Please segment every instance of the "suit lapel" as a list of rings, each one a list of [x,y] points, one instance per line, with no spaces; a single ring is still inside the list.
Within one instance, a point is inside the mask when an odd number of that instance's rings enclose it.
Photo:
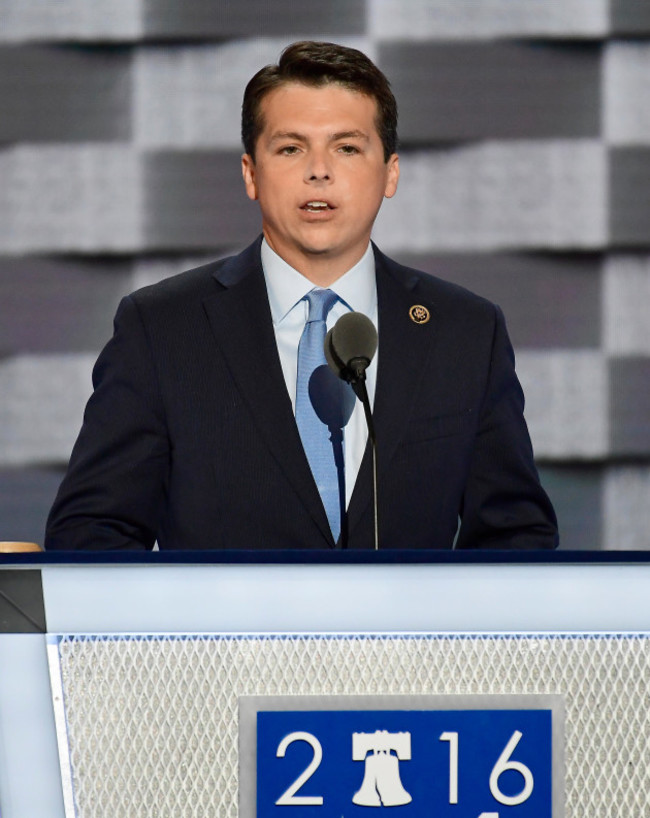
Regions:
[[[260,257],[258,241],[238,256],[232,259],[215,273],[215,277],[224,289],[204,300],[204,306],[216,341],[228,364],[231,374],[247,404],[258,430],[301,501],[308,510],[330,547],[334,545],[323,505],[305,455],[295,421],[278,354]]]
[[[381,486],[389,484],[390,462],[410,419],[413,407],[418,398],[421,379],[436,336],[435,306],[418,298],[420,274],[397,265],[375,249],[377,278],[379,350],[377,381],[373,413],[377,440],[378,483],[380,490],[379,516],[381,534]],[[350,536],[372,500],[372,464],[370,447],[368,443],[349,506],[348,521]],[[428,309],[431,317],[426,323],[418,324],[411,319],[409,309],[420,303]],[[384,497],[384,502],[389,502],[389,498]]]

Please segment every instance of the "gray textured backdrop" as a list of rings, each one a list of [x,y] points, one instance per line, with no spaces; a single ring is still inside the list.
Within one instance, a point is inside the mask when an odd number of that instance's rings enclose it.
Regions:
[[[383,249],[401,260],[459,282],[500,303],[506,312],[527,397],[527,416],[543,480],[557,508],[566,549],[645,549],[650,519],[650,4],[644,0],[328,0],[0,0],[0,539],[42,539],[44,520],[81,421],[93,361],[109,333],[119,296],[201,261],[237,251],[260,230],[257,209],[244,196],[239,170],[239,106],[245,81],[262,65],[275,60],[284,44],[299,38],[334,39],[365,50],[391,78],[400,105],[402,176],[399,194],[382,209],[374,236]]]

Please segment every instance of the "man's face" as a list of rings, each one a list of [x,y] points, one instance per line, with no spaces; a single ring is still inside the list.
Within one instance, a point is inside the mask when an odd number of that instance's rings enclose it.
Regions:
[[[377,109],[375,99],[335,84],[313,87],[290,82],[269,92],[261,103],[264,127],[257,142],[255,162],[247,153],[241,161],[247,195],[260,203],[264,234],[270,246],[289,264],[317,283],[331,283],[356,263],[366,250],[372,227],[383,198],[395,195],[399,175],[398,157],[394,154],[385,163],[382,143],[375,125]]]

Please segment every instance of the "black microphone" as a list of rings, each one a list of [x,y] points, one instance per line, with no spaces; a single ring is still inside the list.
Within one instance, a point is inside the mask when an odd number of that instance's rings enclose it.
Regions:
[[[372,453],[374,525],[374,535],[375,549],[379,549],[378,520],[376,443],[374,424],[366,384],[366,370],[375,354],[378,342],[377,330],[371,320],[362,313],[350,312],[343,315],[327,333],[324,344],[325,357],[331,370],[343,380],[348,382],[363,405],[367,424]]]
[[[365,380],[365,370],[369,365],[377,349],[377,332],[374,325],[370,319],[362,313],[350,312],[343,315],[327,334],[324,346],[325,355],[331,369],[342,379],[354,385],[361,381]]]

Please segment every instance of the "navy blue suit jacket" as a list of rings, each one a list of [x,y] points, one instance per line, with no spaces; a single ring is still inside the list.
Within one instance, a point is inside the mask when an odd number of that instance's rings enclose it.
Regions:
[[[278,356],[257,241],[240,254],[176,276],[124,298],[116,315],[114,336],[100,355],[93,374],[94,389],[68,469],[48,521],[46,549],[150,549],[157,538],[161,549],[303,549],[334,548],[326,516],[301,445]],[[377,439],[380,546],[387,548],[441,549],[456,548],[553,548],[557,543],[556,521],[550,502],[540,486],[523,415],[523,395],[515,375],[513,353],[499,308],[459,287],[393,262],[375,248],[377,280],[380,349],[374,412]],[[373,548],[371,457],[367,449],[348,510],[348,548]],[[414,304],[426,306],[432,318],[416,325],[408,314]]]

